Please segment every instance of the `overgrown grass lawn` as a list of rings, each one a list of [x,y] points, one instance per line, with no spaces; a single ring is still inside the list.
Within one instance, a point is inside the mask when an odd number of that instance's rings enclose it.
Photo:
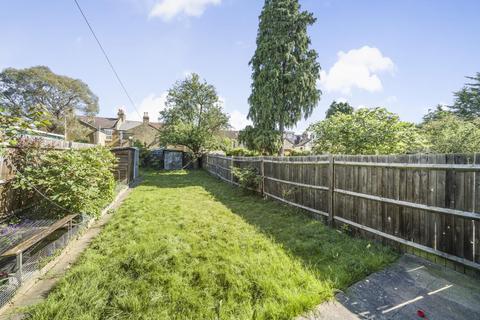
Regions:
[[[397,257],[389,249],[352,238],[309,218],[297,210],[251,195],[245,195],[239,190],[215,179],[204,172],[159,173],[147,172],[143,183],[134,190],[99,236],[44,302],[31,309],[32,319],[290,319],[333,297],[336,289],[342,289],[393,261]]]

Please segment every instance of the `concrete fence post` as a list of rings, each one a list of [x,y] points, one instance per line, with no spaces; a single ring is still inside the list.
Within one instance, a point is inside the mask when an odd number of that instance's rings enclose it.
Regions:
[[[21,251],[17,253],[16,258],[16,274],[19,284],[21,284],[23,280],[23,254]]]

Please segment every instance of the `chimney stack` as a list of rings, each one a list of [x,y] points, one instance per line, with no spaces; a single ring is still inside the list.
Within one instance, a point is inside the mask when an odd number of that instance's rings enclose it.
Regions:
[[[143,123],[148,124],[149,122],[149,117],[148,112],[144,112],[143,119]]]
[[[119,122],[125,122],[126,118],[125,112],[124,111],[121,107],[118,111],[118,114],[117,112]]]

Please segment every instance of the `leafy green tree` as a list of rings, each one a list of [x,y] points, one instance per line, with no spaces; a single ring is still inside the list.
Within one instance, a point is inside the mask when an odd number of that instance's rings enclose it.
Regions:
[[[234,141],[234,140],[224,136],[219,136],[218,139],[218,147],[217,147],[219,151],[224,151],[222,152],[227,153],[229,152],[233,149]]]
[[[467,77],[467,79],[472,80],[472,83],[467,83],[462,90],[455,93],[455,100],[453,105],[451,109],[455,114],[462,118],[467,119],[471,119],[480,116],[480,71],[475,76],[471,77]]]
[[[347,102],[339,102],[333,101],[326,113],[326,118],[330,118],[332,116],[337,113],[351,114],[354,112],[354,108]]]
[[[220,131],[229,128],[229,117],[224,113],[215,88],[211,85],[204,81],[200,81],[200,77],[195,73],[183,80],[178,82],[169,90],[165,109],[160,112],[163,126],[159,136],[160,143],[164,145],[179,145],[187,147],[194,155],[197,159],[206,151],[216,149],[221,142]]]
[[[422,126],[422,130],[427,140],[429,151],[439,153],[465,153],[480,152],[480,119],[476,118],[472,120],[465,120],[451,113],[444,115],[426,123]]]
[[[79,122],[77,117],[74,113],[66,116],[66,129],[65,137],[67,141],[72,141],[86,143],[91,143],[89,136],[92,132],[89,128]]]
[[[264,155],[272,154],[278,152],[281,142],[280,135],[279,131],[271,129],[272,130],[258,128],[258,127],[247,126],[244,130],[240,131],[239,136],[239,141],[247,147],[248,150],[257,151]]]
[[[49,132],[64,133],[64,125],[68,116],[73,116],[77,111],[87,115],[93,115],[97,113],[99,109],[97,96],[92,93],[87,84],[80,80],[55,74],[48,67],[42,66],[38,66],[25,69],[19,69],[7,68],[0,73],[0,105],[3,105],[9,115],[19,117],[27,117],[36,111],[40,110],[45,111],[44,116],[50,123],[46,128]]]
[[[450,114],[452,114],[452,112],[449,107],[442,105],[438,105],[433,109],[429,109],[427,114],[423,116],[423,124],[440,119]]]
[[[41,126],[46,126],[49,124],[47,120],[39,121],[32,121],[27,118],[19,116],[13,116],[8,112],[7,112],[6,108],[0,105],[0,155],[5,147],[12,147],[17,145],[19,136],[24,133],[28,133],[36,127]],[[38,119],[42,117],[42,113],[36,112],[33,114],[29,114],[29,117],[32,118]]]
[[[253,70],[252,77],[252,92],[249,100],[250,106],[249,117],[252,121],[259,134],[265,134],[263,140],[276,139],[268,144],[272,145],[277,144],[281,147],[279,153],[283,156],[283,136],[286,129],[294,126],[303,118],[308,118],[319,101],[321,93],[317,88],[317,81],[320,76],[320,66],[317,61],[318,55],[315,50],[310,49],[310,39],[307,33],[308,26],[313,25],[316,20],[311,13],[301,10],[298,0],[266,0],[260,18],[256,51],[250,62]],[[278,130],[278,134],[273,132]]]
[[[395,154],[419,151],[423,149],[425,143],[418,129],[411,123],[400,121],[399,116],[382,108],[371,109],[363,108],[357,110],[351,114],[338,113],[323,121],[318,122],[310,127],[310,131],[314,133],[314,152],[319,153],[346,154],[363,154],[367,155],[378,154]]]

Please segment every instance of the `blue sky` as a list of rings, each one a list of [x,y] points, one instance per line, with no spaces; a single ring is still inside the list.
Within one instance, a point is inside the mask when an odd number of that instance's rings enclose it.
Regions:
[[[466,76],[480,72],[480,18],[480,0],[300,0],[302,8],[313,12],[319,21],[309,29],[313,47],[319,52],[319,61],[322,67],[322,80],[318,83],[324,94],[312,117],[300,123],[295,130],[301,132],[312,122],[323,119],[325,112],[332,100],[347,100],[354,106],[384,106],[397,113],[405,120],[418,122],[427,109],[441,103],[448,104],[452,102],[452,92],[462,87]],[[162,105],[165,93],[174,82],[195,71],[217,88],[219,95],[225,100],[225,109],[232,117],[232,124],[238,128],[245,126],[252,72],[247,64],[254,53],[258,19],[263,4],[262,0],[79,0],[141,112],[148,111],[154,119]],[[110,70],[77,10],[72,0],[35,1],[31,0],[0,0],[0,29],[2,33],[2,44],[0,48],[0,68],[11,67],[20,68],[38,65],[47,65],[55,72],[84,80],[100,98],[101,115],[114,116],[119,106],[125,106],[130,118],[137,117]]]

